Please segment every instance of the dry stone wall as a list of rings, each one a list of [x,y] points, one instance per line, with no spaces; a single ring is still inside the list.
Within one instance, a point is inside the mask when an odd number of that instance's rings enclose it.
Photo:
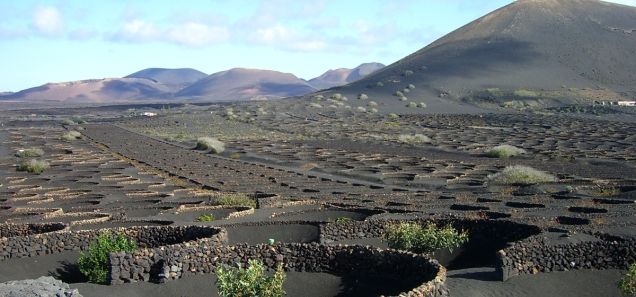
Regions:
[[[499,252],[499,265],[498,270],[503,281],[512,277],[524,274],[535,274],[540,272],[563,271],[578,269],[627,269],[630,263],[636,262],[636,238],[622,238],[601,236],[602,240],[563,245],[550,245],[540,236],[535,236],[516,243]]]

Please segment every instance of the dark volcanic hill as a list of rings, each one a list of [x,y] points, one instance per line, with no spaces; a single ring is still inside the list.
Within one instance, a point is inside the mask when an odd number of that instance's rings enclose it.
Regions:
[[[163,68],[148,68],[129,75],[124,78],[143,78],[152,80],[165,85],[175,90],[175,92],[207,76],[207,74],[197,70],[190,68],[169,69]]]
[[[636,60],[633,54],[636,49],[636,8],[592,0],[520,0],[497,10],[470,23],[391,65],[339,90],[349,95],[359,92],[366,92],[372,97],[387,97],[411,84],[416,87],[406,96],[410,98],[464,99],[489,89],[504,92],[520,91],[521,97],[531,91],[529,96],[540,97],[545,93],[555,97],[562,95],[577,98],[586,94],[609,94],[608,96],[628,97],[636,94]]]
[[[317,90],[303,80],[291,74],[268,70],[264,70],[240,68],[235,68],[229,70],[216,73],[204,78],[180,91],[175,95],[179,97],[185,97],[208,101],[218,101],[253,100],[303,95]]]
[[[329,70],[321,75],[308,81],[310,85],[318,89],[326,89],[347,84],[353,82],[362,78],[386,66],[380,63],[364,63],[353,69],[343,68],[333,70]]]
[[[147,99],[165,99],[171,96],[169,88],[162,84],[147,79],[135,78],[108,78],[106,79],[96,79],[76,81],[61,83],[51,83],[36,87],[23,90],[0,98],[4,100],[35,101],[59,101],[79,103],[99,103],[122,102]]]

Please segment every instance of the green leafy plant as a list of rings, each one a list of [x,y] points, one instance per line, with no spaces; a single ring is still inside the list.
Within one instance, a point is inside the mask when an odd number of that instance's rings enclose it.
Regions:
[[[229,206],[242,206],[247,207],[256,208],[256,200],[251,198],[244,194],[236,193],[234,194],[225,194],[220,196],[216,198],[215,203],[216,205]]]
[[[215,220],[215,218],[213,214],[203,214],[199,216],[198,216],[196,220],[196,221],[201,222],[210,222]]]
[[[28,160],[23,161],[19,164],[18,165],[17,170],[20,171],[25,171],[31,173],[39,174],[43,172],[50,167],[49,163],[43,160],[30,159]]]
[[[28,148],[26,149],[21,149],[17,151],[16,156],[22,158],[36,157],[40,157],[44,155],[44,151],[42,149],[38,148]]]
[[[526,154],[526,151],[520,148],[510,145],[501,145],[494,147],[486,151],[486,156],[496,158],[507,158],[516,156],[524,154]]]
[[[385,229],[383,236],[383,240],[392,248],[410,251],[416,253],[431,253],[440,249],[455,249],[468,241],[468,233],[463,231],[459,231],[450,226],[439,228],[430,222],[425,226],[412,222],[403,222],[401,223],[388,225]]]
[[[225,149],[225,144],[217,139],[216,138],[208,137],[201,137],[197,139],[197,143],[196,148],[198,150],[210,150],[210,152],[214,154],[218,154],[222,153]]]
[[[107,280],[109,253],[114,252],[131,252],[137,249],[137,246],[134,240],[128,238],[122,234],[112,234],[108,232],[104,232],[99,235],[94,242],[91,243],[88,248],[87,253],[81,252],[78,262],[79,269],[82,274],[87,277],[90,282],[104,284]]]
[[[338,217],[335,219],[335,223],[338,224],[343,224],[348,223],[352,221],[352,219],[348,217]]]
[[[619,288],[623,294],[623,295],[628,296],[636,296],[636,263],[633,263],[629,268],[625,275],[623,276],[619,282]]]
[[[261,261],[257,260],[249,260],[246,268],[239,266],[236,269],[228,268],[227,269],[221,266],[217,267],[215,271],[217,278],[216,284],[218,289],[219,296],[224,297],[280,297],[286,295],[283,286],[286,276],[284,272],[282,264],[279,264],[274,274],[269,277],[265,272],[265,267]]]
[[[530,185],[539,183],[556,182],[557,178],[550,174],[527,166],[517,165],[512,165],[514,166],[509,166],[503,169],[501,172],[487,176],[487,179],[492,182],[498,184],[509,184]]]

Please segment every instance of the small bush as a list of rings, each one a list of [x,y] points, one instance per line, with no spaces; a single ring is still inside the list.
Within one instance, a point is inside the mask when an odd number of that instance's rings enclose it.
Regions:
[[[399,115],[398,115],[394,113],[391,113],[386,116],[391,119],[395,119],[399,118]]]
[[[502,171],[496,174],[488,175],[487,179],[492,182],[499,184],[513,184],[528,185],[540,183],[553,182],[557,181],[556,177],[550,174],[530,167],[519,165],[515,165],[513,166],[508,166]]]
[[[341,224],[348,223],[354,221],[350,218],[348,217],[338,217],[335,219],[335,223],[337,224]]]
[[[378,105],[375,101],[371,101],[369,102],[368,102],[367,106],[372,107],[377,107]]]
[[[342,94],[338,93],[336,93],[330,96],[330,98],[334,100],[341,100],[343,98]]]
[[[64,134],[63,134],[61,138],[66,141],[73,141],[81,138],[81,133],[76,131],[70,131]]]
[[[215,205],[232,206],[243,206],[247,207],[256,208],[256,200],[249,197],[243,194],[226,194],[219,197],[215,200]]]
[[[501,145],[494,147],[486,151],[486,156],[496,158],[506,158],[513,157],[519,155],[526,154],[526,151],[520,148],[514,147],[516,146],[506,145]]]
[[[410,108],[416,108],[418,106],[416,102],[409,102],[406,106]]]
[[[64,125],[74,125],[76,124],[73,120],[69,119],[64,119],[60,122]]]
[[[360,106],[355,109],[359,112],[367,112],[367,109],[364,107]]]
[[[518,89],[520,90],[516,90],[513,92],[514,96],[518,97],[533,98],[538,97],[539,95],[539,94],[533,91],[526,90],[524,89]]]
[[[386,241],[391,248],[405,250],[415,253],[431,253],[440,249],[455,249],[468,241],[468,232],[460,232],[451,226],[440,228],[431,223],[428,224],[424,227],[417,223],[403,222],[404,223],[392,224],[387,226],[383,235],[383,240]]]
[[[86,254],[81,251],[78,263],[80,272],[87,277],[90,282],[102,284],[106,283],[107,279],[109,253],[114,252],[131,252],[137,249],[136,243],[132,240],[121,234],[116,235],[106,232],[100,234],[95,241],[91,243]]]
[[[213,214],[203,214],[199,216],[198,216],[196,220],[196,221],[201,222],[210,222],[215,220],[215,218]]]
[[[358,99],[361,100],[368,100],[369,98],[367,94],[362,93],[358,95]]]
[[[411,84],[409,84],[408,87],[410,89],[415,89],[415,85]]]
[[[197,143],[196,148],[198,150],[210,150],[210,152],[214,154],[218,154],[222,153],[225,149],[225,144],[217,139],[216,138],[208,137],[201,137],[197,139]]]
[[[399,97],[404,97],[404,93],[401,91],[396,91],[394,94],[394,96],[398,97],[401,98]]]
[[[322,108],[322,105],[321,105],[317,103],[313,102],[309,104],[310,107],[315,108]]]
[[[418,143],[430,143],[431,139],[427,136],[422,134],[415,134],[413,135],[403,134],[398,136],[398,141],[405,143],[413,144]]]
[[[39,157],[43,156],[44,155],[44,151],[42,149],[38,148],[30,148],[26,149],[20,149],[15,155],[20,158]]]
[[[384,83],[380,81],[376,82],[375,86],[378,87],[383,87],[384,85]]]
[[[371,113],[378,113],[378,109],[376,108],[370,108],[369,111]]]
[[[623,294],[623,295],[628,296],[636,296],[636,262],[629,267],[627,272],[626,273],[621,279],[619,282],[619,288]]]
[[[420,102],[418,105],[419,108],[427,108],[427,104],[424,102]]]
[[[50,167],[49,163],[43,160],[30,159],[24,161],[19,164],[18,165],[17,170],[20,171],[25,171],[31,173],[40,174]]]
[[[415,73],[411,70],[406,70],[404,71],[403,72],[403,76],[406,77],[413,75]]]
[[[403,96],[398,98],[400,99],[398,100],[402,101],[406,101],[409,99],[405,96]]]
[[[224,297],[281,297],[286,294],[283,287],[286,276],[282,264],[278,265],[275,273],[271,276],[266,276],[264,264],[258,260],[249,260],[247,268],[244,268],[239,265],[237,269],[225,268],[218,266],[215,271],[217,278],[216,284],[218,289],[219,296]]]

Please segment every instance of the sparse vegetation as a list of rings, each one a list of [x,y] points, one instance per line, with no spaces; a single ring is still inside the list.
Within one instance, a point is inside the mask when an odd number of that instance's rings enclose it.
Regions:
[[[407,77],[412,75],[415,73],[411,70],[407,70],[403,71],[402,75],[405,77]]]
[[[391,119],[395,119],[399,118],[399,115],[398,115],[394,113],[391,113],[386,116]]]
[[[358,99],[361,100],[368,100],[369,98],[367,94],[362,93],[358,95]]]
[[[409,102],[406,106],[410,108],[417,108],[418,104],[415,102]]]
[[[415,85],[411,84],[409,84],[408,87],[410,89],[415,89]]]
[[[69,119],[64,119],[60,122],[64,125],[74,125],[76,124],[73,120]]]
[[[367,109],[364,107],[360,106],[355,109],[359,112],[367,112]]]
[[[215,220],[215,218],[213,214],[203,214],[199,216],[198,216],[196,220],[196,221],[201,222],[210,222]]]
[[[222,153],[225,149],[225,144],[222,142],[215,138],[209,137],[201,137],[197,139],[196,149],[199,150],[208,150],[212,153],[214,154],[218,154]]]
[[[16,156],[17,157],[21,158],[25,158],[40,157],[44,155],[44,151],[42,149],[38,148],[29,148],[25,149],[21,149],[17,151]]]
[[[500,145],[492,148],[488,150],[485,152],[486,156],[496,158],[507,158],[525,154],[527,153],[524,149],[518,148],[514,146],[505,144],[504,145]]]
[[[348,223],[354,220],[350,219],[352,218],[346,217],[338,217],[335,219],[335,223],[338,224],[343,224]]]
[[[378,87],[383,87],[384,85],[384,83],[380,81],[376,82],[375,86]]]
[[[317,103],[313,102],[309,104],[310,107],[315,108],[322,108],[322,105],[321,105]]]
[[[87,253],[81,252],[78,262],[79,269],[82,274],[87,277],[89,281],[93,283],[104,284],[107,280],[109,252],[131,252],[137,249],[137,246],[134,240],[128,238],[122,234],[113,234],[106,232],[99,235],[94,242],[92,242],[88,248]]]
[[[73,141],[81,138],[81,133],[77,131],[70,131],[64,134],[63,134],[61,138],[66,141]]]
[[[396,91],[394,94],[394,96],[399,97],[399,98],[404,97],[404,93],[401,91]]]
[[[378,105],[375,101],[371,101],[369,102],[368,102],[367,106],[372,107],[377,107]]]
[[[49,163],[43,160],[32,159],[28,159],[23,161],[18,164],[17,170],[20,171],[25,171],[31,173],[40,174],[50,167]]]
[[[536,92],[524,89],[518,89],[520,90],[515,90],[513,93],[514,96],[519,97],[530,98],[534,98],[539,97],[539,94]]]
[[[424,102],[420,102],[418,105],[419,108],[423,108],[421,109],[427,108],[427,104]]]
[[[246,268],[239,266],[236,268],[225,268],[219,265],[215,271],[217,278],[216,284],[218,290],[219,296],[224,297],[281,297],[285,295],[283,286],[286,276],[282,264],[279,264],[274,274],[269,277],[265,272],[265,266],[260,260],[249,260]]]
[[[330,96],[330,98],[334,100],[341,100],[343,98],[342,94],[338,93],[336,93]]]
[[[625,296],[629,296],[631,297],[636,296],[636,263],[633,263],[628,269],[624,276],[623,276],[619,282],[619,288],[623,295]]]
[[[236,193],[229,194],[225,194],[220,196],[216,198],[215,203],[216,205],[231,206],[243,206],[247,207],[256,208],[256,200],[251,198],[244,194]]]
[[[440,228],[430,222],[424,226],[414,222],[403,222],[386,226],[382,239],[388,243],[389,247],[397,249],[405,250],[416,253],[431,253],[440,249],[454,249],[459,247],[467,241],[469,236],[467,232],[455,230],[452,226],[447,226]]]
[[[431,139],[427,136],[422,134],[415,134],[411,135],[407,134],[403,134],[398,136],[398,141],[405,143],[413,144],[420,143],[430,143]]]
[[[540,183],[554,182],[558,181],[556,177],[550,174],[527,166],[516,165],[506,167],[503,171],[495,174],[488,175],[487,179],[491,182],[499,184],[513,184],[528,185]]]

